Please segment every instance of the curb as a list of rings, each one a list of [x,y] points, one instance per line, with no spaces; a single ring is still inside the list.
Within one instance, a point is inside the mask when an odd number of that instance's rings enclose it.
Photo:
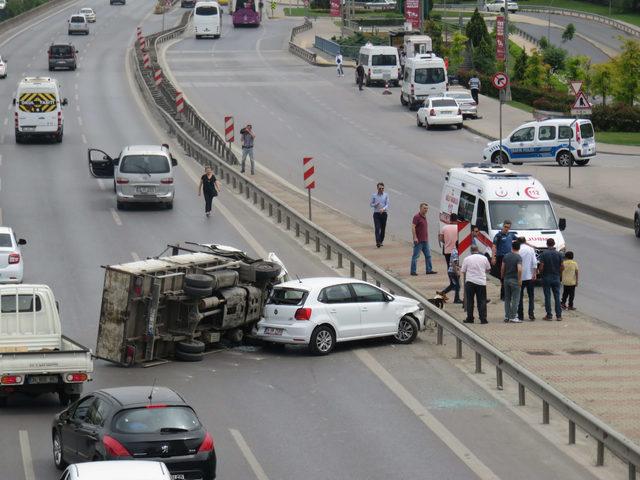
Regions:
[[[547,190],[549,196],[552,200],[570,208],[574,209],[581,212],[606,221],[612,223],[629,228],[633,228],[633,220],[615,213],[607,211],[579,201],[575,200],[563,195]],[[498,139],[463,124],[463,128],[474,134],[478,135],[490,141],[494,141]],[[609,153],[604,151],[600,151],[600,153]],[[621,155],[632,155],[630,154],[618,154]]]

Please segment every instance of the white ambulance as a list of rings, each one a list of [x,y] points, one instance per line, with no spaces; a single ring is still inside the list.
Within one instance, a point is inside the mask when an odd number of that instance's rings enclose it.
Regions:
[[[62,107],[67,105],[67,98],[62,99],[58,81],[49,77],[26,77],[19,83],[13,103],[15,107],[14,116],[15,135],[16,143],[21,143],[29,137],[50,137],[58,143],[62,142],[64,121]]]
[[[456,213],[459,219],[478,226],[482,234],[481,242],[488,249],[494,237],[501,229],[504,220],[511,220],[511,231],[525,237],[528,243],[535,248],[538,255],[546,248],[547,238],[554,238],[557,250],[565,250],[565,242],[562,232],[566,226],[566,220],[557,216],[545,188],[539,181],[529,174],[518,173],[502,167],[475,163],[477,164],[463,164],[463,168],[451,168],[446,174],[441,198],[440,215],[440,227],[450,222],[450,213]]]
[[[405,62],[403,80],[400,97],[401,104],[405,106],[409,106],[412,110],[420,107],[429,96],[442,96],[447,90],[447,73],[444,60],[434,54],[429,53],[425,54],[418,54],[411,58],[407,58]]]

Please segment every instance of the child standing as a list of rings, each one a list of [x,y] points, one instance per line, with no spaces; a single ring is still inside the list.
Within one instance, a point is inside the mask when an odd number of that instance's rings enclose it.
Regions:
[[[445,289],[437,293],[441,295],[444,295],[452,290],[455,292],[454,303],[459,304],[463,303],[459,296],[460,292],[460,283],[459,278],[460,272],[458,248],[458,242],[456,241],[451,253],[448,270],[449,284]]]
[[[563,263],[562,278],[563,290],[561,304],[562,309],[575,310],[574,304],[575,290],[578,285],[579,271],[578,263],[574,259],[574,254],[571,250],[565,253],[565,257]],[[566,304],[568,298],[568,306]]]

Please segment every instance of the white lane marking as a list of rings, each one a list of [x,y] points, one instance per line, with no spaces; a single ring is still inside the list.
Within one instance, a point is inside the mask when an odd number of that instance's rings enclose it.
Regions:
[[[75,90],[78,90],[79,87],[77,83],[74,85]]]
[[[0,225],[4,224],[3,223],[2,210],[0,207]]]
[[[498,476],[477,457],[438,420],[403,386],[366,350],[358,349],[355,354],[369,370],[397,396],[425,425],[431,431],[463,462],[482,480],[499,480]]]
[[[86,138],[84,134],[82,134],[81,137],[84,144],[87,144],[88,143]]]
[[[19,430],[19,438],[22,455],[23,466],[24,470],[25,480],[35,480],[35,476],[34,472],[33,463],[29,439],[28,432],[25,430]]]
[[[79,72],[76,72],[75,76],[77,77],[75,78],[79,78],[80,74]]]
[[[80,106],[78,105],[76,105],[76,109],[79,113],[80,111]]]
[[[13,105],[11,102],[8,106],[8,110],[11,110],[13,106]],[[14,95],[15,97],[15,94]]]
[[[363,178],[367,180],[368,181],[372,182],[376,181],[374,179],[363,174],[359,173],[358,175]]]
[[[131,255],[135,262],[140,261],[140,259],[139,255],[135,252],[130,252]]]
[[[5,118],[4,121],[4,125],[5,127],[8,123],[8,118]]]
[[[0,153],[0,167],[2,164],[2,156]]]
[[[403,192],[401,192],[392,188],[388,188],[387,186],[387,191],[391,192],[397,195],[403,195]]]
[[[98,177],[97,182],[98,184],[100,189],[102,190],[106,190],[106,186],[103,180],[99,178]]]
[[[74,95],[74,98],[77,102],[79,99],[79,95],[77,93]]]
[[[79,116],[77,119],[80,127],[81,126],[83,125],[82,117]]]
[[[255,475],[258,480],[268,480],[268,478],[255,456],[246,442],[242,435],[239,431],[234,429],[230,429],[230,432],[238,445],[243,455],[249,464]]]
[[[114,208],[111,208],[110,210],[114,221],[118,226],[122,226],[122,222],[118,214]]]
[[[27,63],[27,68],[31,68],[32,64],[30,62],[28,65]]]

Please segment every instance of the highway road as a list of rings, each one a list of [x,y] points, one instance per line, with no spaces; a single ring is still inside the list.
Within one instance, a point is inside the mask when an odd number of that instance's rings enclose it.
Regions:
[[[264,29],[238,31],[228,28],[220,40],[212,42],[197,41],[188,35],[167,49],[166,58],[173,74],[187,96],[210,122],[222,131],[224,115],[235,115],[236,126],[251,122],[256,134],[256,157],[258,162],[292,184],[301,185],[300,164],[302,156],[314,156],[317,175],[315,196],[362,222],[370,222],[369,198],[377,181],[384,181],[391,200],[388,233],[411,240],[410,222],[419,202],[425,200],[437,207],[430,210],[432,249],[435,244],[437,213],[445,170],[465,162],[480,161],[485,140],[466,131],[448,130],[426,131],[415,126],[415,115],[399,105],[398,89],[393,89],[393,95],[383,96],[381,88],[373,87],[358,93],[353,82],[353,70],[347,70],[344,78],[336,78],[334,69],[314,67],[286,52],[290,28],[297,23],[294,19],[268,22]],[[579,309],[616,326],[638,333],[637,313],[639,304],[633,272],[627,260],[637,257],[640,246],[630,230],[603,222],[556,204],[559,216],[567,217],[569,225],[564,237],[580,263],[581,274],[576,303]],[[606,169],[618,168],[627,175],[639,176],[629,168],[638,164],[636,158],[601,154],[581,173],[588,182]],[[556,183],[567,174],[555,165],[514,167],[519,171],[532,172],[544,183]],[[629,205],[630,215],[636,205]]]
[[[316,358],[297,348],[275,353],[258,347],[241,347],[212,353],[200,364],[171,363],[150,369],[120,369],[97,360],[92,389],[120,385],[150,384],[154,379],[183,393],[213,434],[219,457],[219,478],[237,479],[418,478],[458,479],[487,478],[523,478],[592,479],[593,475],[549,442],[421,339],[407,349],[381,341],[341,347],[330,357]],[[30,243],[23,250],[26,266],[25,281],[51,284],[60,301],[64,332],[89,347],[95,344],[103,272],[99,265],[123,262],[159,253],[167,243],[188,240],[226,243],[255,254],[275,249],[294,275],[330,275],[329,269],[223,189],[213,218],[205,219],[202,202],[194,193],[201,168],[175,151],[181,166],[176,171],[176,198],[174,211],[146,208],[118,212],[109,184],[89,177],[85,151],[90,145],[116,153],[122,145],[138,143],[158,144],[166,138],[148,123],[126,74],[124,55],[141,21],[146,33],[158,28],[160,17],[146,17],[154,3],[148,0],[110,7],[95,0],[71,6],[11,39],[0,39],[1,52],[10,58],[9,78],[0,82],[1,131],[0,200],[2,223],[11,226]],[[65,19],[72,10],[85,5],[96,9],[98,20],[89,36],[70,38],[81,52],[78,72],[55,72],[70,103],[65,112],[65,136],[62,144],[15,145],[13,136],[11,101],[17,80],[23,75],[48,75],[45,50],[50,41],[67,40]],[[54,396],[17,398],[1,411],[0,460],[3,479],[50,480],[58,478],[51,456],[50,420],[60,408]],[[245,39],[266,29],[237,36],[237,49],[243,49]],[[168,23],[175,21],[181,11],[168,15]],[[250,54],[260,58],[267,53],[253,50]]]

